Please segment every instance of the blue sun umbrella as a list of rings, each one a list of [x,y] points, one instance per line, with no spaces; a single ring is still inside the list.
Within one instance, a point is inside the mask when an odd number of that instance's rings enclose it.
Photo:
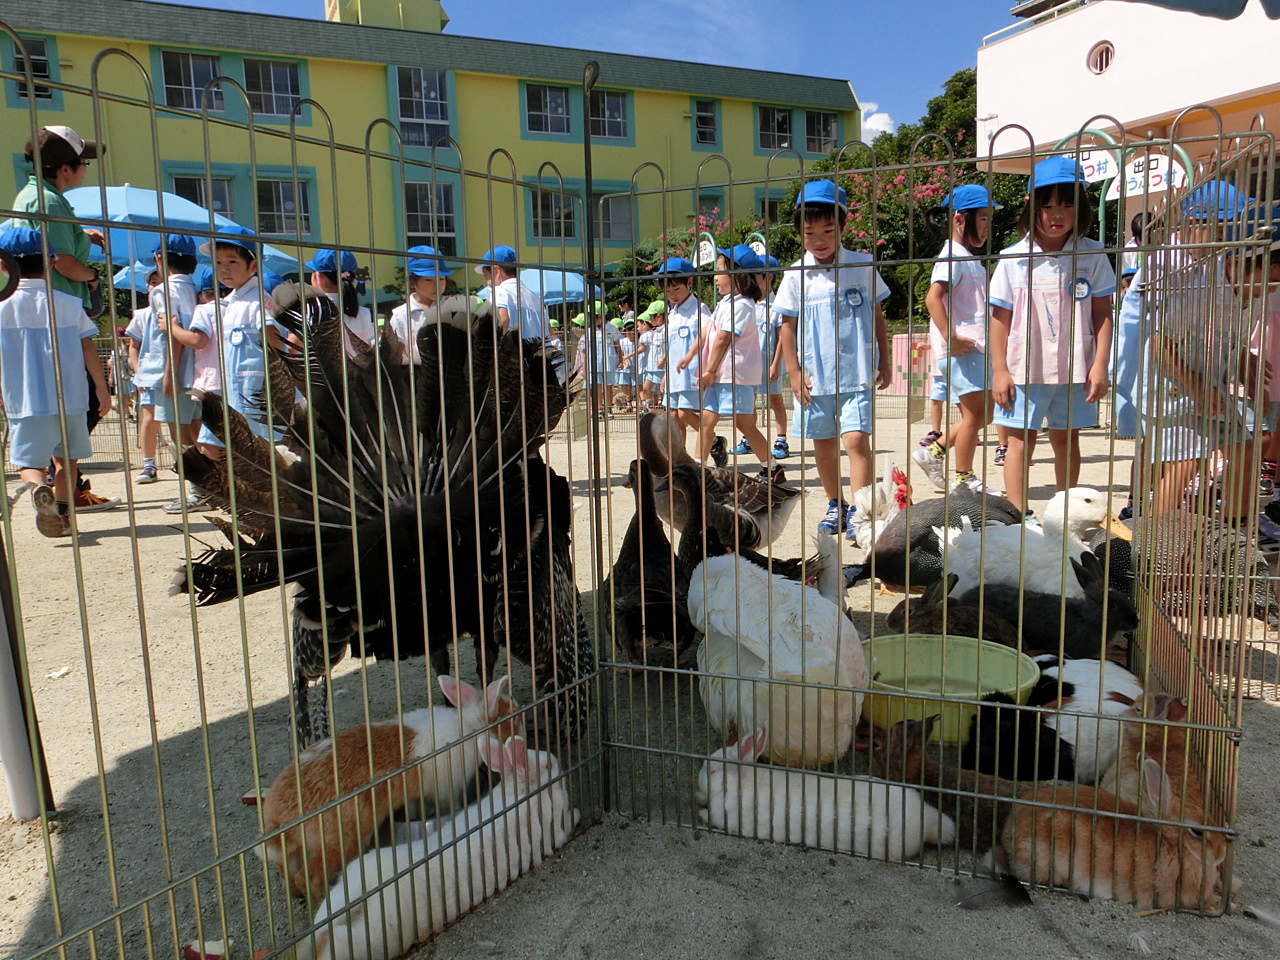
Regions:
[[[537,269],[530,268],[520,271],[520,280],[529,289],[540,296],[544,304],[549,305],[568,302],[576,303],[585,301],[585,282],[582,274],[568,270],[551,268]],[[598,299],[600,295],[599,287],[592,286],[592,299]]]

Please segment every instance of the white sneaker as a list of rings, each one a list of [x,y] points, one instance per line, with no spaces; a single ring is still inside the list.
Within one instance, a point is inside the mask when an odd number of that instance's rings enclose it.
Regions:
[[[912,458],[917,465],[934,484],[940,490],[946,490],[945,467],[945,458],[935,458],[928,448],[921,447],[912,453]]]
[[[1003,496],[1002,491],[984,486],[979,476],[975,475],[965,480],[955,483],[952,489],[957,490],[961,488],[966,488],[976,494],[986,494],[992,496]]]

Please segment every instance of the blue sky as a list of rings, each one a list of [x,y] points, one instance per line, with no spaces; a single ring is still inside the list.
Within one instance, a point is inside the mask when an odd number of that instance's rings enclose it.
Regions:
[[[679,0],[443,0],[451,21],[445,33],[549,44],[768,69],[850,80],[863,107],[867,131],[920,118],[928,100],[956,70],[973,65],[983,36],[1011,24],[1013,0],[742,0],[732,3]],[[324,0],[169,0],[181,4],[323,19]]]

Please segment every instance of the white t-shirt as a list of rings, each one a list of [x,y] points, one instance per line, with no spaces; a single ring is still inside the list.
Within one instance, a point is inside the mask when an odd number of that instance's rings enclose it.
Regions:
[[[948,240],[944,245],[932,269],[930,283],[948,284],[945,302],[951,333],[974,341],[979,352],[986,352],[987,289],[988,276],[985,268],[963,244]],[[946,361],[949,351],[949,338],[930,321],[931,347],[938,373],[942,372],[941,364]]]
[[[772,309],[783,317],[797,317],[797,337],[800,365],[810,381],[813,396],[828,396],[856,391],[875,386],[878,367],[878,347],[875,328],[875,305],[890,296],[889,287],[876,269],[871,255],[841,248],[833,265],[820,265],[809,252],[784,272]]]
[[[417,340],[421,329],[429,322],[438,322],[438,315],[435,305],[428,306],[421,303],[412,293],[409,301],[395,308],[392,313],[389,321],[392,331],[404,346],[402,363],[406,365],[422,363]]]
[[[1016,383],[1068,384],[1084,382],[1096,355],[1092,314],[1093,300],[1102,299],[1110,302],[1116,287],[1114,272],[1099,240],[1079,237],[1058,252],[1044,252],[1027,237],[1005,249],[991,279],[989,303],[1012,311],[1007,353],[1008,368]]]
[[[544,340],[548,328],[541,299],[517,279],[512,276],[496,286],[494,301],[495,308],[503,308],[507,310],[509,318],[508,330],[517,329],[523,339]]]

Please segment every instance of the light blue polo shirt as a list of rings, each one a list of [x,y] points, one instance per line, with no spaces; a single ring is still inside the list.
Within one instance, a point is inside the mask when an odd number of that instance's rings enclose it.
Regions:
[[[856,391],[873,386],[877,380],[878,350],[875,327],[875,305],[890,296],[889,287],[876,269],[871,255],[840,248],[834,264],[822,265],[808,252],[785,272],[772,306],[773,311],[785,318],[798,318],[797,337],[800,366],[811,382],[811,395],[823,396]]]
[[[135,385],[144,389],[150,389],[161,385],[167,360],[168,336],[158,328],[155,317],[162,314],[175,316],[184,329],[189,329],[197,302],[197,295],[190,275],[176,274],[168,277],[164,285],[158,286],[148,295],[150,309],[139,329],[128,334],[139,342],[138,368],[134,378]],[[180,389],[189,389],[194,381],[194,350],[182,349],[175,385]]]
[[[669,354],[665,368],[668,392],[696,391],[700,367],[700,359],[697,355],[684,371],[676,370],[679,362],[697,341],[702,328],[710,321],[711,315],[707,308],[691,293],[688,298],[678,306],[668,305],[667,325]]]
[[[547,328],[542,301],[538,296],[516,278],[509,278],[496,286],[494,298],[495,307],[507,309],[509,318],[509,330],[514,329],[519,330],[521,338],[541,341],[546,338]]]
[[[49,322],[51,313],[58,344],[63,406],[67,413],[80,415],[88,410],[89,395],[82,341],[97,334],[97,327],[87,315],[79,298],[61,291],[54,291],[51,299],[44,278],[20,279],[17,289],[10,298],[0,303],[0,389],[7,417],[14,419],[58,415],[59,395],[55,379],[53,341]]]

